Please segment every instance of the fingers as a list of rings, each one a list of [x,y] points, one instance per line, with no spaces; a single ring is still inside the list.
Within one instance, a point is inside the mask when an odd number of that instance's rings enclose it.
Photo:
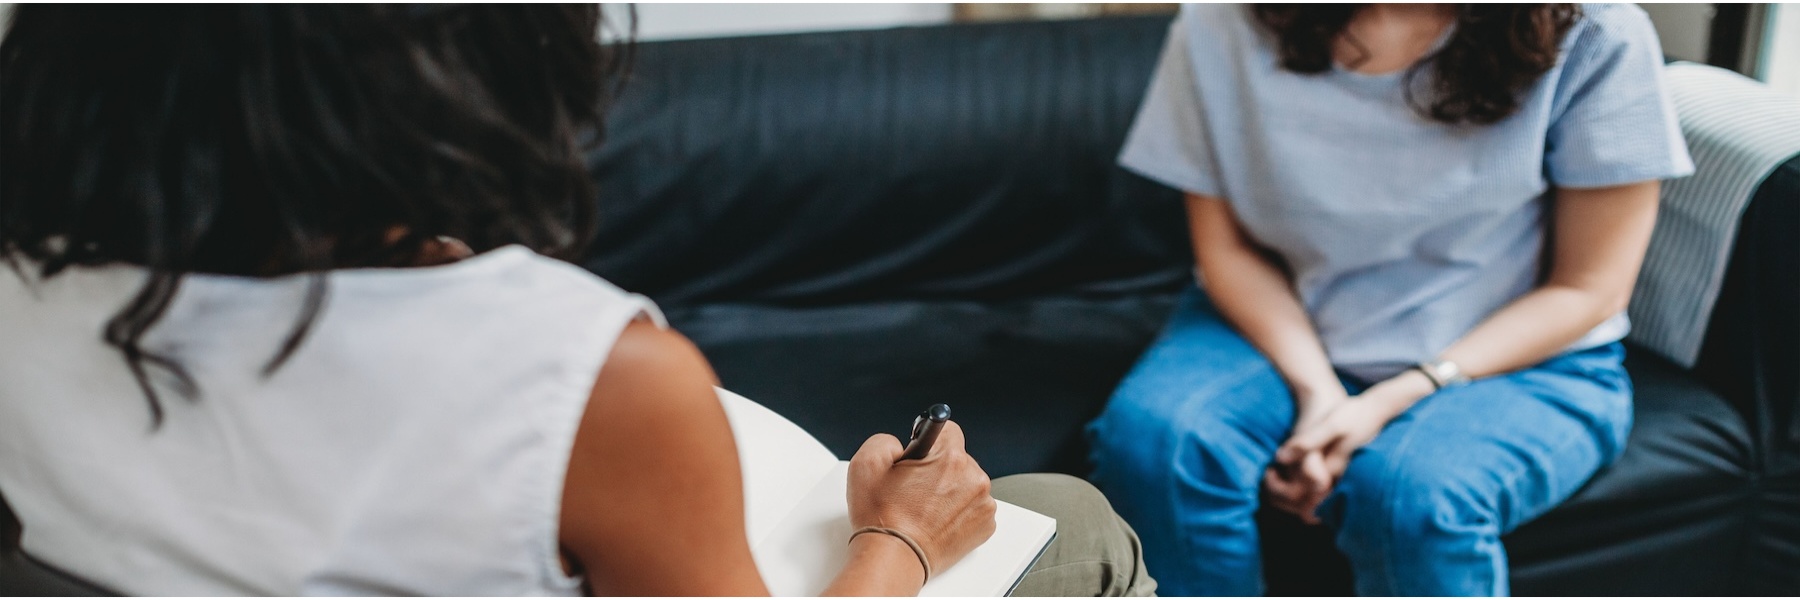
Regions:
[[[1295,503],[1298,498],[1297,489],[1294,483],[1286,479],[1272,467],[1264,472],[1263,485],[1267,503],[1279,509],[1286,510]]]
[[[1305,509],[1308,514],[1313,513],[1324,501],[1330,494],[1335,485],[1345,474],[1350,460],[1355,451],[1340,444],[1321,454],[1316,463],[1309,466],[1309,472],[1313,473],[1312,477],[1326,477],[1329,484],[1323,487],[1314,495],[1305,499]],[[1309,458],[1306,462],[1316,462]]]
[[[1301,516],[1311,524],[1318,521],[1314,513],[1316,509],[1330,493],[1335,485],[1336,477],[1327,466],[1324,457],[1319,453],[1309,453],[1302,461],[1302,471],[1307,479],[1307,491],[1299,503],[1302,510]]]
[[[1264,476],[1265,503],[1277,509],[1293,514],[1307,524],[1316,524],[1320,522],[1314,513],[1317,507],[1330,494],[1336,480],[1326,471],[1322,456],[1314,452],[1301,458],[1302,467],[1287,474],[1275,467],[1267,469]]]
[[[1309,489],[1314,490],[1322,489],[1327,490],[1331,487],[1335,478],[1326,465],[1323,454],[1319,452],[1309,452],[1302,457],[1298,471]]]
[[[882,433],[874,435],[867,439],[852,458],[852,462],[869,461],[884,465],[891,464],[903,454],[904,448],[896,437],[889,434]]]
[[[1297,465],[1306,454],[1322,451],[1335,437],[1335,432],[1328,428],[1314,427],[1295,432],[1289,439],[1277,452],[1276,460],[1284,464]]]
[[[1264,481],[1265,501],[1268,505],[1282,511],[1291,513],[1304,520],[1308,518],[1301,503],[1301,497],[1305,492],[1302,483],[1290,480],[1274,469],[1270,469],[1265,472]]]
[[[962,428],[954,421],[946,421],[932,448],[931,454],[938,454],[942,451],[965,451],[965,438]]]
[[[1323,455],[1323,467],[1330,475],[1333,481],[1342,477],[1346,473],[1349,462],[1355,451],[1338,447]]]

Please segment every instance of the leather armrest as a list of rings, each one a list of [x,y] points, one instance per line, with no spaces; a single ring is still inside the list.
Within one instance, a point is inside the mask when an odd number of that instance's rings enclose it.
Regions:
[[[1694,373],[1737,406],[1749,421],[1758,444],[1772,463],[1770,472],[1800,468],[1800,368],[1800,234],[1800,155],[1781,164],[1762,182],[1741,219],[1739,232]]]

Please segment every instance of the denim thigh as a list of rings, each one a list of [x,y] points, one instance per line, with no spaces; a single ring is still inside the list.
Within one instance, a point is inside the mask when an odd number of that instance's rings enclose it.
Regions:
[[[1445,389],[1422,400],[1388,424],[1378,437],[1358,452],[1318,515],[1339,530],[1339,543],[1354,565],[1359,593],[1386,595],[1505,594],[1507,571],[1501,536],[1551,509],[1574,493],[1598,470],[1619,456],[1631,423],[1631,384],[1622,366],[1623,348],[1617,343],[1560,355],[1530,368]]]
[[[1182,298],[1168,326],[1115,391],[1103,413],[1089,427],[1095,482],[1143,539],[1148,567],[1166,593],[1178,595],[1212,594],[1253,595],[1261,592],[1259,544],[1252,517],[1257,505],[1261,477],[1279,444],[1289,435],[1296,415],[1291,393],[1271,363],[1224,321],[1201,291],[1192,288]]]

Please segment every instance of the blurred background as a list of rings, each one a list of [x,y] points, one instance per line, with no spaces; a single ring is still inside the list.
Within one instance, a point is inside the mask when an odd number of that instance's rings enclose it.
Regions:
[[[873,3],[865,4],[637,4],[640,40],[657,40],[852,29],[864,29],[979,21],[1081,18],[1099,16],[1172,13],[1177,4],[1077,3]],[[1641,5],[1656,24],[1666,57],[1724,67],[1758,79],[1800,98],[1800,4],[1649,3]]]
[[[726,4],[637,4],[639,38],[644,41],[889,27],[984,21],[1066,19],[1104,16],[1173,13],[1178,5],[1171,3],[912,3],[802,4],[752,3]],[[1656,25],[1667,58],[1721,66],[1765,82],[1782,91],[1800,98],[1800,4],[1748,3],[1641,3]],[[0,24],[9,20],[12,3],[0,3]],[[624,10],[624,5],[609,5],[609,10]]]

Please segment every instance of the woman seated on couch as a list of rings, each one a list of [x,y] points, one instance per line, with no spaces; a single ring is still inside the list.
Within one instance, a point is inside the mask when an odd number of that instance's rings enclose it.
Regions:
[[[1655,220],[1660,179],[1688,174],[1692,168],[1662,84],[1659,44],[1645,14],[1633,5],[1265,5],[1189,6],[1172,26],[1157,73],[1119,160],[1129,168],[1185,191],[1202,290],[1190,289],[1159,341],[1143,356],[1094,425],[1096,481],[1144,537],[1153,574],[1176,594],[1254,595],[1261,591],[1255,512],[1260,501],[1335,528],[1361,594],[1373,595],[1490,595],[1509,591],[1502,535],[1555,507],[1621,452],[1631,423],[1631,385],[1621,364],[1627,305]]]
[[[767,593],[750,554],[735,446],[704,358],[678,334],[660,327],[652,304],[551,257],[579,253],[595,218],[582,141],[595,142],[613,58],[595,39],[601,20],[596,5],[86,7],[21,5],[0,51],[0,165],[0,252],[13,268],[0,281],[0,488],[23,524],[25,552],[110,590],[132,594],[755,595]],[[896,531],[852,538],[850,559],[827,593],[906,596],[982,542],[994,529],[990,483],[951,424],[927,459],[898,463],[899,441],[877,434],[853,457],[848,493],[852,524]],[[993,495],[1058,517],[1060,538],[1019,589],[1034,594],[1145,594],[1151,590],[1130,532],[1093,489],[1073,478],[1026,476],[991,482]]]

